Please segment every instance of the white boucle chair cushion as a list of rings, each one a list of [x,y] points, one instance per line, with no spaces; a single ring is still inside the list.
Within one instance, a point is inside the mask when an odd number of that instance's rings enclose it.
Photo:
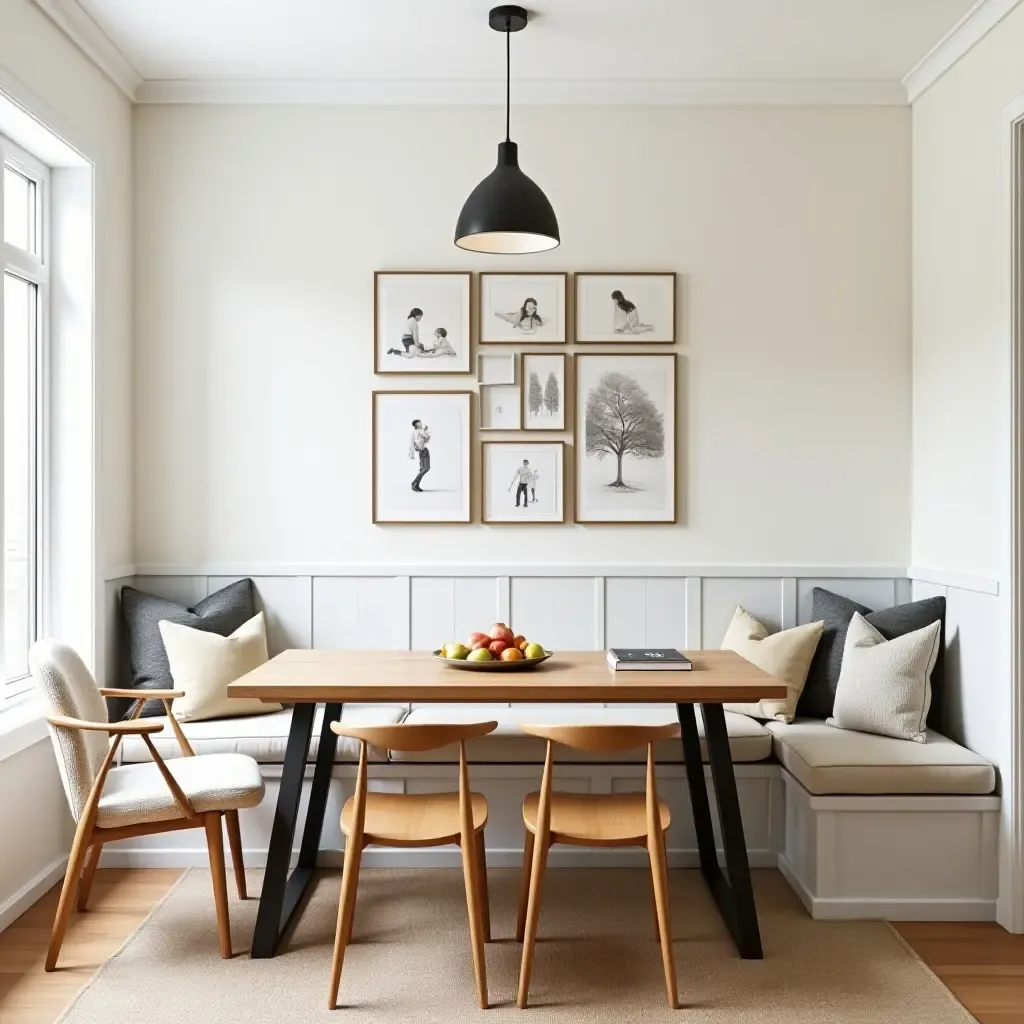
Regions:
[[[168,768],[197,812],[236,810],[254,807],[260,803],[264,794],[264,784],[259,767],[253,759],[239,754],[212,754],[203,756],[181,757],[166,762]],[[109,828],[182,818],[182,812],[155,763],[122,766],[110,769],[99,802],[96,821],[97,828]]]
[[[546,744],[544,740],[523,734],[519,722],[537,724],[631,724],[654,725],[677,721],[675,705],[662,704],[638,706],[611,705],[607,707],[573,704],[435,704],[415,707],[404,721],[409,724],[421,724],[498,721],[498,729],[488,735],[466,742],[467,758],[474,763],[544,763]],[[760,723],[746,716],[726,712],[725,717],[734,762],[755,762],[771,757],[771,736]],[[562,762],[574,761],[644,763],[646,756],[645,748],[615,752],[587,752],[559,746],[555,757]],[[454,745],[420,753],[391,751],[391,761],[458,762],[458,748]],[[676,739],[656,744],[655,753],[659,761],[678,762],[682,761],[681,741]],[[697,719],[703,758],[707,760],[702,719],[698,710]]]
[[[843,730],[853,730],[923,743],[925,739],[925,725],[931,702],[930,678],[938,656],[941,639],[941,621],[936,621],[922,628],[888,640],[859,613],[855,612],[848,628],[832,714],[827,724]]]
[[[283,764],[293,709],[288,708],[272,714],[182,723],[181,728],[196,754],[231,753],[246,754],[262,764]],[[347,725],[390,725],[400,723],[407,712],[407,705],[361,704],[345,704],[341,720]],[[151,737],[160,755],[166,759],[179,757],[181,752],[165,715],[146,720],[166,723],[164,731]],[[121,763],[138,763],[151,761],[151,756],[141,737],[125,736],[120,751]],[[345,737],[338,737],[335,761],[355,761],[359,757],[358,741]],[[314,760],[318,752],[323,709],[319,707],[315,716],[308,760]],[[370,746],[368,759],[379,762],[387,761],[387,751]]]
[[[36,692],[47,716],[65,716],[91,722],[108,722],[107,709],[91,674],[79,656],[71,647],[53,640],[40,640],[32,648],[28,657]],[[49,730],[56,755],[60,775],[74,820],[79,820],[99,769],[110,747],[106,732],[63,728],[50,726]]]
[[[766,727],[772,736],[776,756],[788,772],[813,795],[987,795],[995,788],[995,769],[988,760],[936,732],[927,730],[924,743],[910,743],[902,740],[859,732],[838,730],[817,719],[797,719],[793,724],[769,722]]]

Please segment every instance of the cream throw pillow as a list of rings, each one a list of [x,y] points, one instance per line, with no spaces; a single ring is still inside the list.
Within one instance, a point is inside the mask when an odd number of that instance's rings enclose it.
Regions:
[[[175,699],[171,708],[175,717],[182,722],[276,712],[283,708],[280,704],[263,702],[255,698],[232,698],[227,695],[227,685],[268,660],[264,615],[261,611],[227,637],[164,620],[158,623],[165,646],[175,689],[184,691],[184,696]]]
[[[923,628],[887,641],[884,636],[859,613],[854,613],[846,636],[841,670],[836,690],[833,714],[826,723],[835,727],[920,742],[926,741],[925,725],[931,701],[930,677],[939,653],[941,623],[937,621]]]
[[[788,693],[784,700],[765,700],[752,704],[729,703],[724,706],[726,710],[761,719],[773,719],[788,723],[794,719],[797,703],[805,683],[812,659],[823,631],[824,623],[819,621],[770,634],[767,628],[743,608],[738,606],[721,644],[721,649],[734,651],[759,668],[787,685]]]

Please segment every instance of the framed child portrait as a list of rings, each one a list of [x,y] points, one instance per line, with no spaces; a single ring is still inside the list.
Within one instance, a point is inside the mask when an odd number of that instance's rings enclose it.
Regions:
[[[484,273],[479,274],[480,344],[544,343],[562,344],[567,341],[566,323],[567,273],[511,273]]]

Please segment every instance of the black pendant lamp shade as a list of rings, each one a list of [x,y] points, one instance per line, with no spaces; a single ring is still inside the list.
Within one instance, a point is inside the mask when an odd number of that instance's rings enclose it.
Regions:
[[[521,30],[527,24],[527,11],[521,7],[506,5],[490,10],[489,21],[491,28],[507,33],[506,124],[506,140],[499,144],[497,164],[493,171],[477,185],[464,204],[456,226],[455,245],[473,251],[501,254],[524,254],[556,248],[560,240],[557,218],[549,201],[537,184],[519,169],[518,147],[509,137],[509,41],[511,32]]]

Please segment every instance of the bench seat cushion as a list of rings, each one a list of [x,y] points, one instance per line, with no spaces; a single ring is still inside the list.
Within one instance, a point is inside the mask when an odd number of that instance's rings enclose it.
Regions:
[[[181,723],[181,727],[196,755],[218,753],[245,753],[261,764],[283,763],[292,713],[290,708],[271,714]],[[341,720],[350,725],[389,725],[401,722],[407,711],[407,706],[400,704],[345,704]],[[166,759],[181,756],[180,748],[165,715],[150,720],[163,722],[165,727],[163,731],[151,737],[160,755]],[[152,760],[141,736],[126,736],[120,749],[120,763],[138,763]],[[339,736],[335,761],[358,761],[358,741]],[[317,708],[308,760],[314,760],[318,751],[323,709]],[[370,747],[369,760],[381,762],[387,760],[387,751]]]
[[[798,719],[793,723],[769,722],[766,727],[772,736],[776,758],[811,793],[817,795],[982,795],[991,793],[995,786],[995,769],[989,761],[936,732],[928,729],[923,743],[834,728],[817,719]]]
[[[523,734],[518,727],[519,722],[542,724],[662,724],[676,721],[675,705],[607,706],[560,704],[519,704],[515,705],[461,704],[439,704],[415,707],[404,721],[411,724],[483,721],[498,721],[497,731],[467,743],[467,758],[474,763],[544,763],[546,741]],[[725,712],[733,760],[737,762],[755,762],[771,757],[771,736],[760,723],[744,715]],[[559,746],[555,754],[556,761],[567,762],[575,761],[644,763],[647,754],[643,748],[618,752],[590,753]],[[391,761],[458,762],[457,746],[452,746],[424,752],[391,752]],[[682,761],[681,742],[677,739],[657,744],[656,757],[663,762]],[[704,758],[703,724],[699,712],[697,718]]]

